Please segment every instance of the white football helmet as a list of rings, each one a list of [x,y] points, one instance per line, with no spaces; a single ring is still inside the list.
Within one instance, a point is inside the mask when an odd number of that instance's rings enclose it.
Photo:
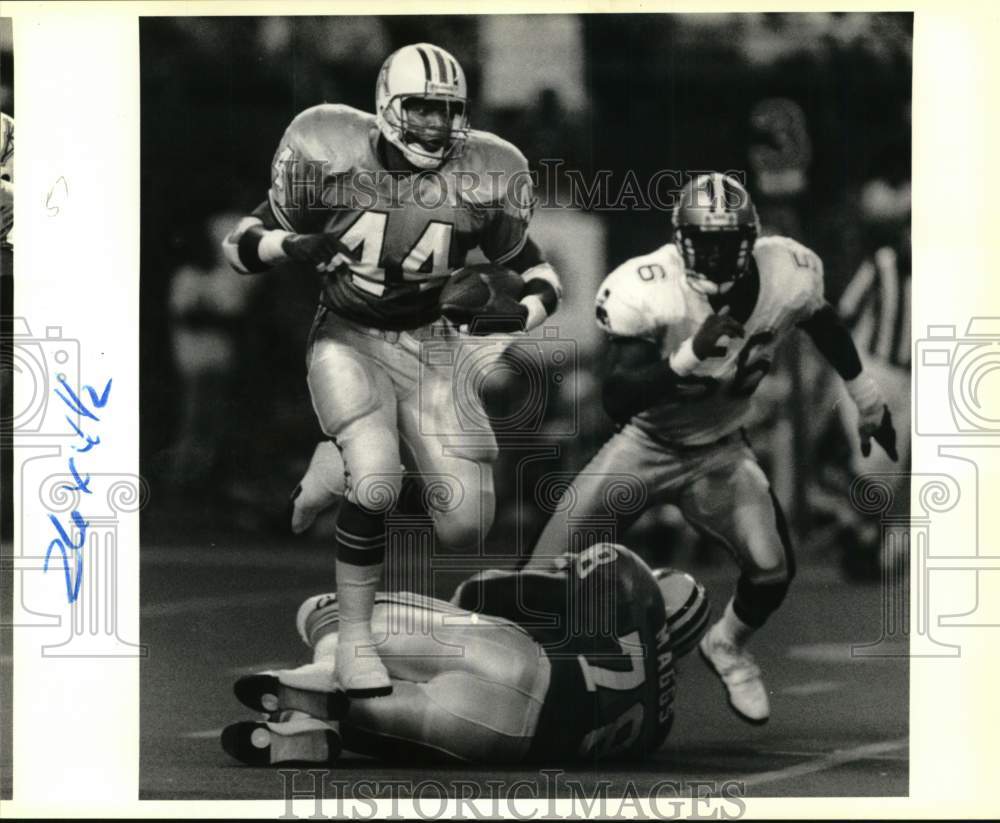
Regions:
[[[662,594],[667,616],[667,623],[671,636],[672,650],[675,658],[682,657],[691,651],[701,639],[708,627],[710,612],[710,605],[705,587],[689,574],[669,567],[653,569],[653,575],[656,580]]]
[[[408,162],[421,169],[436,169],[449,158],[459,155],[469,132],[467,86],[463,69],[450,53],[432,44],[421,43],[402,47],[387,58],[380,71],[376,89],[376,116],[379,129],[387,140],[401,150]],[[407,122],[406,101],[411,98],[442,101],[446,104],[447,133],[430,133]],[[427,137],[432,146],[424,144]],[[440,146],[433,148],[435,142],[441,142]]]

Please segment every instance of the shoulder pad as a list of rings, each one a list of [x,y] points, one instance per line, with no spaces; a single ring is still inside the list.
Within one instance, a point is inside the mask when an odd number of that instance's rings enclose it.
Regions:
[[[671,243],[654,252],[628,260],[609,274],[599,288],[596,301],[597,323],[608,333],[615,336],[655,339],[665,328],[682,317],[685,309],[681,286],[683,275],[679,257]]]
[[[455,172],[462,176],[469,175],[472,186],[465,182],[460,188],[463,200],[477,206],[499,206],[526,219],[530,217],[534,204],[534,186],[529,172],[527,159],[513,144],[488,132],[472,131],[467,139],[464,152],[453,167]]]
[[[753,253],[762,276],[775,282],[776,292],[784,296],[792,308],[807,311],[816,311],[824,303],[824,273],[822,261],[810,248],[788,237],[770,236],[757,240]]]
[[[321,104],[305,110],[295,117],[287,128],[282,143],[293,149],[300,160],[327,163],[326,173],[333,174],[347,171],[362,163],[369,154],[369,142],[372,129],[377,128],[374,115],[341,104]]]
[[[511,143],[489,132],[472,130],[467,139],[464,151],[458,162],[460,168],[481,172],[489,172],[496,176],[500,175],[509,176],[528,171],[528,162],[522,152]]]

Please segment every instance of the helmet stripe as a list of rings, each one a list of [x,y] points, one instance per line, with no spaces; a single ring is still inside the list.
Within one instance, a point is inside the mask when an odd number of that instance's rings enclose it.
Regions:
[[[713,176],[713,182],[712,191],[713,201],[712,210],[715,211],[725,212],[725,186],[723,176],[716,172]]]
[[[706,602],[695,612],[695,618],[688,624],[681,627],[670,627],[672,649],[676,657],[684,656],[691,651],[701,638],[707,629],[710,617],[710,612]]]
[[[459,82],[459,72],[458,67],[456,62],[453,59],[449,61],[452,68],[453,76],[453,82],[457,85]]]
[[[432,82],[432,76],[430,62],[428,57],[423,48],[418,47],[417,50],[422,60],[425,72],[425,83],[429,83]]]
[[[432,50],[436,59],[439,73],[439,83],[446,83],[450,82],[448,78],[448,72],[446,67],[444,58],[440,50],[436,48],[432,49]]]

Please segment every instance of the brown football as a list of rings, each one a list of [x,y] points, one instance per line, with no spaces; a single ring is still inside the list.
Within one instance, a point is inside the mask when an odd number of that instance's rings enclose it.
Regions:
[[[482,315],[493,291],[507,295],[515,300],[520,300],[524,287],[524,280],[515,272],[495,263],[483,263],[465,266],[454,271],[442,290],[439,300],[442,314],[451,321],[457,324],[469,323]]]

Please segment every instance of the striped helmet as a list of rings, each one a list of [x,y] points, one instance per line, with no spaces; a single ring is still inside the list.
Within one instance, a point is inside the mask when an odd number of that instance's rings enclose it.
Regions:
[[[385,60],[379,74],[376,91],[376,118],[381,132],[387,140],[401,150],[407,161],[418,168],[433,169],[460,153],[469,132],[467,85],[463,70],[455,58],[445,50],[431,44],[420,43],[403,47],[392,54]],[[406,101],[416,98],[439,101],[444,105],[446,132],[421,128],[407,122]]]
[[[678,658],[687,654],[693,649],[707,630],[710,613],[710,604],[704,587],[689,574],[675,569],[663,567],[653,570],[653,575],[656,580],[662,594],[667,615],[667,623],[671,637],[672,653]]]
[[[760,230],[758,216],[749,194],[735,177],[715,172],[698,176],[683,187],[673,211],[674,241],[683,259],[689,284],[703,294],[724,294],[749,268],[752,250]]]

